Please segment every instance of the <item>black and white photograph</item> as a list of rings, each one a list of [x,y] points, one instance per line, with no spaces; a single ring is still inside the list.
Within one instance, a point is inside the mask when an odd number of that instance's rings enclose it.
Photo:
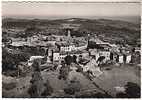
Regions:
[[[14,1],[2,1],[2,44],[2,70],[1,74],[2,78],[2,98],[140,98],[141,96],[141,25],[140,2],[65,2],[21,1],[22,2]]]

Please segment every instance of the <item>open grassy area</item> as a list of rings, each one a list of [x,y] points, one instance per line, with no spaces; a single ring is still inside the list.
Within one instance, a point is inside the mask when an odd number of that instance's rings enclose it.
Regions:
[[[89,93],[89,96],[94,90],[96,94],[97,93],[99,92],[103,94],[105,90],[110,96],[115,97],[117,93],[115,86],[116,87],[125,87],[123,86],[127,84],[127,82],[130,82],[138,84],[140,87],[140,74],[137,73],[140,73],[140,69],[135,66],[127,65],[118,66],[114,65],[109,65],[111,66],[107,66],[107,70],[103,68],[102,70],[103,72],[100,76],[93,79],[93,81],[89,80],[88,78],[81,73],[78,72],[74,73],[77,78],[80,82],[81,88],[81,92],[78,93],[83,97]],[[58,76],[59,75],[58,71],[42,71],[41,74],[44,81],[45,83],[48,78],[48,80],[50,84],[53,89],[53,93],[52,93],[51,97],[64,97],[68,95],[64,93],[64,88],[67,87],[68,81],[62,80],[64,79],[60,80],[59,81]],[[10,93],[9,97],[29,97],[28,93],[27,95],[27,90],[30,83],[29,82],[31,78],[27,76],[28,77],[23,78],[23,77],[18,79],[12,78],[13,81],[11,81],[5,77],[3,77],[3,83],[7,83],[8,84],[3,84],[3,86],[7,85],[11,85],[8,83],[12,82],[16,82],[16,87],[9,89],[11,90],[5,90],[7,89],[3,88],[3,97],[4,95],[6,96]],[[84,92],[86,91],[90,90],[89,91],[91,92]],[[93,96],[96,97],[96,95]],[[108,69],[109,67],[109,71]],[[102,91],[103,89],[104,91]]]
[[[117,92],[115,88],[115,87],[119,86],[122,87],[128,83],[126,82],[130,82],[138,84],[140,87],[140,76],[137,74],[140,73],[140,70],[134,66],[127,65],[117,66],[113,65],[115,66],[110,66],[110,70],[103,70],[103,74],[93,80],[97,85],[106,91],[113,96],[115,96]]]

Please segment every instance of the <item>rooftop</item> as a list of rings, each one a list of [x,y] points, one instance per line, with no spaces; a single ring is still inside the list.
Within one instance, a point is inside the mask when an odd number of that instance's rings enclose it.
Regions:
[[[60,52],[60,55],[64,55],[71,54],[77,54],[88,53],[88,51],[84,50],[80,51],[76,51],[68,52]]]

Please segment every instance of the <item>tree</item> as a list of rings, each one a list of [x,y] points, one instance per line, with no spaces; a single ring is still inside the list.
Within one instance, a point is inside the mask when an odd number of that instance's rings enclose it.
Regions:
[[[112,98],[112,96],[99,92],[96,93],[96,91],[91,91],[89,92],[81,93],[75,96],[77,98]]]
[[[64,63],[60,69],[59,77],[57,78],[62,79],[62,77],[65,81],[67,78],[69,73],[69,69],[70,70],[68,66],[64,66],[66,65]]]
[[[34,71],[40,72],[40,70],[39,65],[40,67],[39,63],[39,59],[37,59],[33,61],[32,67]]]
[[[102,62],[105,58],[105,56],[100,56],[97,61],[98,62]]]
[[[64,58],[66,64],[69,65],[72,63],[72,56],[68,55]]]
[[[76,93],[74,92],[79,92],[81,90],[81,86],[80,81],[76,79],[76,76],[75,78],[71,80],[67,87],[67,88],[64,89],[64,92],[67,94],[72,95]]]
[[[110,56],[110,60],[113,60],[113,53],[111,51]]]
[[[77,63],[76,58],[77,60],[77,56],[75,55],[74,54],[72,58],[74,63]]]
[[[45,85],[44,83],[45,89],[41,95],[43,96],[47,96],[52,94],[53,93],[53,89],[50,84],[49,80],[46,80],[46,81]]]
[[[140,93],[141,95],[140,91],[140,87],[135,83],[129,82],[125,85],[125,90],[126,88],[125,93],[121,93],[121,92],[116,94],[116,97],[121,98],[140,98]]]
[[[136,83],[128,82],[126,86],[125,84],[126,90],[127,95],[128,93],[128,97],[133,98],[139,98],[141,93],[140,92],[140,88]]]
[[[37,34],[41,32],[42,30],[37,27],[33,26],[31,27],[30,27],[25,30],[25,34],[20,34],[22,35],[20,36],[25,38],[29,36],[29,37],[35,35],[33,34]]]
[[[132,48],[132,53],[136,52],[135,51],[135,48]]]
[[[9,53],[8,50],[3,48],[2,51],[2,71],[12,70],[16,70],[17,68],[16,69],[17,65],[21,62],[23,62],[27,61],[28,57],[29,56],[25,53],[16,53],[18,54]]]
[[[38,61],[36,60],[35,60],[32,66],[34,70],[33,69],[34,73],[32,75],[32,79],[30,80],[31,86],[28,91],[28,93],[29,93],[31,97],[41,97],[41,93],[42,94],[45,87],[44,86],[43,80],[40,72],[39,65]]]

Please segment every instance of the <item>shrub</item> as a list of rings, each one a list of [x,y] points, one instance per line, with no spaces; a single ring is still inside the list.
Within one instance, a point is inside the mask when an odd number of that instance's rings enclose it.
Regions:
[[[14,82],[10,82],[12,83],[2,83],[2,88],[6,90],[10,90],[16,88],[16,83]]]
[[[71,83],[67,85],[69,86],[68,87],[64,89],[64,92],[67,94],[72,95],[76,93],[74,92],[79,92],[81,88],[81,85],[79,81],[75,78],[69,82]]]
[[[125,93],[118,93],[117,92],[116,97],[121,98],[140,98],[140,93],[141,95],[140,91],[140,87],[135,83],[129,82],[125,85],[126,90]]]

